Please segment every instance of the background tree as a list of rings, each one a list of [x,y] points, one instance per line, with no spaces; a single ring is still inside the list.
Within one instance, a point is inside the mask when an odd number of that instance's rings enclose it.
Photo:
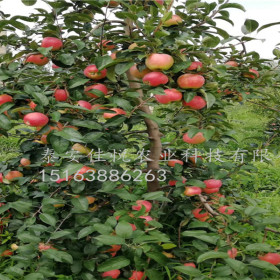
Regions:
[[[9,33],[1,37],[1,44],[9,46],[9,52],[1,57],[0,77],[3,82],[0,98],[0,131],[4,136],[17,135],[20,142],[20,155],[0,165],[1,201],[1,255],[3,259],[0,269],[2,279],[101,279],[107,277],[115,279],[222,279],[279,279],[279,255],[273,247],[258,237],[264,232],[279,233],[267,225],[278,225],[280,219],[267,216],[254,200],[241,197],[231,190],[231,175],[250,169],[249,165],[233,161],[228,154],[223,162],[214,163],[205,158],[197,157],[196,152],[203,153],[233,141],[233,132],[228,122],[224,108],[230,104],[260,97],[264,87],[272,86],[277,77],[267,60],[262,60],[256,52],[247,53],[245,43],[254,39],[246,36],[260,27],[255,20],[246,20],[242,31],[247,35],[235,38],[217,26],[216,21],[221,20],[232,23],[229,12],[231,8],[244,9],[241,5],[224,1],[208,3],[199,1],[140,1],[136,0],[122,1],[47,1],[52,12],[40,8],[30,17],[5,15],[0,27]],[[29,28],[23,21],[36,23],[36,27]],[[15,32],[19,28],[23,35]]]

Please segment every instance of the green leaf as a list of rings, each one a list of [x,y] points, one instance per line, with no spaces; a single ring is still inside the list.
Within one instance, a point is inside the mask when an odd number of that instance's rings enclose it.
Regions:
[[[214,251],[209,251],[211,252],[207,252],[201,255],[197,258],[197,262],[200,263],[206,260],[210,259],[223,258],[227,258],[229,257],[227,253]]]
[[[88,120],[72,120],[71,124],[75,126],[88,128],[92,130],[102,130],[102,126],[98,123],[94,121]]]
[[[5,276],[4,275],[0,273],[0,280],[10,280],[10,278]]]
[[[31,96],[32,95],[36,102],[43,106],[47,106],[49,104],[49,100],[48,99],[44,94],[36,92],[30,92]]]
[[[56,131],[55,130],[54,135],[59,136],[67,140],[74,142],[83,142],[81,143],[85,142],[82,140],[83,136],[79,132],[74,129],[70,128],[65,128],[61,131]]]
[[[42,55],[47,56],[48,56],[50,52],[52,49],[52,47],[45,48],[41,47],[39,47],[38,50]]]
[[[70,79],[69,85],[69,89],[75,88],[79,86],[83,85],[89,81],[91,79],[87,79],[76,77],[78,78],[75,78],[71,80]]]
[[[241,29],[243,33],[244,34],[248,34],[253,32],[259,27],[259,23],[257,21],[250,19],[246,19],[244,24]]]
[[[164,280],[164,276],[163,276],[162,272],[159,271],[155,269],[147,269],[146,271],[145,269],[145,274],[148,278],[150,280]]]
[[[10,205],[9,204],[5,204],[5,205],[0,207],[0,215],[10,209]]]
[[[116,234],[121,237],[124,238],[128,238],[132,236],[133,231],[131,225],[127,222],[122,221],[118,223],[115,229],[116,230]]]
[[[203,241],[211,244],[216,245],[219,239],[219,236],[215,235],[214,236],[209,234],[200,234],[196,231],[184,231],[182,234],[182,236],[187,237],[191,237],[196,238]]]
[[[66,172],[67,170],[68,176],[69,176],[76,173],[78,171],[83,167],[83,164],[77,163],[70,163],[68,164],[67,164],[61,168],[60,169],[60,178],[65,178]]]
[[[126,62],[124,63],[120,63],[116,65],[115,69],[115,73],[118,75],[120,75],[124,73],[131,68],[134,64],[134,62]]]
[[[53,216],[49,214],[45,213],[41,214],[39,216],[41,220],[42,221],[47,224],[52,226],[55,227],[56,223],[56,218]]]
[[[163,254],[159,252],[148,252],[150,253],[146,253],[147,257],[148,257],[154,260],[158,263],[164,266],[165,265],[169,262],[169,259]]]
[[[279,25],[280,23],[280,22],[273,22],[275,23],[270,23],[262,26],[259,28],[257,32],[259,32],[263,30],[264,29],[268,28],[272,26]]]
[[[73,198],[71,201],[72,205],[73,203],[74,209],[77,208],[78,210],[87,211],[88,209],[88,201],[86,197],[80,197],[76,198]]]
[[[209,36],[205,37],[202,41],[203,45],[209,48],[213,48],[217,46],[220,42],[220,38],[215,36]]]
[[[62,262],[71,264],[73,263],[73,259],[71,255],[65,252],[60,251],[53,249],[49,249],[47,250],[42,252],[43,256],[47,257],[48,258],[58,262]]]
[[[113,63],[115,63],[113,59],[109,56],[107,55],[105,56],[98,56],[95,60],[95,64],[97,68],[99,71],[104,69],[104,68],[108,67]]]
[[[89,226],[87,227],[86,227],[79,231],[78,235],[78,239],[84,238],[85,237],[89,235],[95,231],[95,228],[93,226]]]
[[[25,243],[38,243],[40,242],[40,238],[28,232],[23,232],[19,234],[18,233],[17,238],[20,240]]]
[[[72,65],[75,63],[75,59],[72,54],[60,54],[58,58],[63,64],[71,66]]]
[[[8,131],[9,130],[12,128],[12,125],[10,121],[5,115],[1,114],[0,117],[0,128],[1,128]]]
[[[220,10],[231,8],[234,8],[239,9],[245,12],[246,12],[246,10],[242,5],[235,3],[226,3],[228,4],[224,4],[219,7]]]
[[[125,244],[125,239],[121,237],[109,235],[101,235],[93,238],[97,240],[101,243],[105,245],[112,245],[116,244],[117,245],[121,245]]]
[[[280,272],[278,268],[274,265],[268,262],[259,260],[254,260],[250,262],[250,265],[256,267],[263,269],[270,270],[276,272]]]
[[[32,207],[32,203],[29,201],[18,200],[17,202],[13,202],[9,203],[10,208],[12,208],[16,210],[21,213],[23,213],[30,212],[30,211]]]
[[[204,97],[205,95],[205,97],[207,103],[207,107],[208,109],[212,107],[215,103],[216,99],[215,96],[210,93],[203,91],[202,90]]]
[[[106,271],[120,269],[125,267],[129,265],[130,265],[130,260],[122,256],[117,256],[119,257],[110,258],[112,259],[107,260],[98,266],[98,272],[104,272]]]
[[[0,105],[0,114],[1,114],[6,111],[13,107],[15,105],[12,103],[7,103]]]
[[[73,40],[73,41],[77,47],[79,49],[77,50],[82,50],[86,45],[83,41],[79,40]]]
[[[67,151],[70,144],[71,143],[67,140],[59,136],[52,134],[54,135],[50,135],[49,140],[50,138],[50,143],[52,146],[55,152],[59,153],[65,153]]]
[[[191,179],[187,181],[188,186],[196,186],[201,188],[205,188],[206,186],[204,182],[196,179]]]
[[[246,250],[249,251],[254,251],[269,252],[273,251],[273,247],[271,245],[263,243],[253,243],[255,244],[250,244],[246,246]]]
[[[24,280],[44,280],[45,278],[43,274],[39,273],[31,273],[27,275],[24,277]],[[1,277],[0,279],[2,280]]]
[[[69,230],[60,230],[62,231],[58,231],[51,234],[50,239],[58,239],[66,236],[74,234],[73,233],[73,232]]]
[[[143,197],[144,200],[150,200],[165,201],[172,202],[167,198],[166,198],[163,191],[158,191],[156,192],[152,192],[144,194]]]
[[[248,272],[248,270],[247,265],[240,261],[229,258],[228,258],[226,259],[225,260],[225,261],[232,269],[240,274],[243,274]]]
[[[173,268],[180,272],[184,274],[186,274],[190,276],[197,277],[195,276],[200,276],[201,274],[200,270],[197,269],[193,267],[181,266],[177,266]]]

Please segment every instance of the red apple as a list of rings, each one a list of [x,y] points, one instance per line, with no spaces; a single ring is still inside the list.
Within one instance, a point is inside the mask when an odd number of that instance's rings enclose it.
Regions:
[[[185,70],[196,70],[198,68],[202,68],[203,66],[203,64],[199,61],[195,61],[191,63],[191,65]]]
[[[260,260],[268,262],[274,265],[276,265],[280,264],[280,254],[276,253],[268,253],[265,255],[257,257],[260,259]]]
[[[13,98],[9,95],[5,94],[1,94],[3,95],[0,95],[0,106],[3,104],[10,102],[13,102]]]
[[[231,209],[227,209],[231,207],[232,206],[222,206],[217,210],[222,214],[231,215],[233,214],[235,210]]]
[[[120,4],[116,1],[110,1],[109,3],[109,7],[112,8],[116,7]]]
[[[203,191],[204,193],[209,194],[215,193],[219,192],[220,188],[204,188]]]
[[[130,71],[130,74],[136,78],[141,79],[147,74],[151,72],[148,68],[143,69],[145,70],[139,71],[136,64],[132,66],[129,71]]]
[[[55,69],[62,68],[58,66],[53,63],[52,64],[52,68]]]
[[[113,60],[117,59],[117,52],[113,52],[110,56]]]
[[[177,83],[178,84],[180,88],[187,89],[196,89],[200,88],[204,85],[205,81],[204,77],[202,75],[194,74],[183,74],[178,78]]]
[[[182,93],[179,91],[175,89],[166,89],[165,91],[164,89],[165,95],[155,95],[155,99],[160,103],[163,104],[167,104],[173,101],[180,101],[182,98]]]
[[[176,15],[172,15],[171,19],[168,20],[163,23],[163,26],[167,27],[175,25],[177,25],[183,22],[182,18],[179,16],[175,14]]]
[[[210,179],[208,180],[204,180],[204,182],[206,186],[206,188],[212,189],[219,188],[222,186],[222,182],[223,181],[214,179]]]
[[[119,271],[121,270],[115,269],[117,270],[113,270],[105,272],[102,274],[102,278],[111,277],[113,279],[117,279],[119,276],[121,272]]]
[[[208,104],[206,102],[202,97],[198,96],[194,96],[194,98],[189,102],[185,102],[187,101],[183,100],[183,103],[182,103],[184,107],[189,107],[195,110],[199,110],[203,108]]]
[[[170,180],[168,183],[168,185],[173,186],[175,186],[178,181],[176,180]],[[186,178],[182,176],[182,180],[179,181],[183,183],[183,184],[188,180]]]
[[[1,253],[1,257],[9,256],[13,255],[13,252],[10,250],[6,250]]]
[[[238,254],[238,250],[235,248],[231,248],[231,249],[227,251],[228,256],[233,259],[235,259],[235,258],[237,255]]]
[[[146,220],[148,223],[148,221],[152,221],[154,219],[150,216],[139,216],[139,218]]]
[[[49,122],[49,118],[45,115],[41,113],[37,112],[32,112],[34,113],[30,113],[24,116],[23,120],[25,124],[31,126],[36,127],[40,127],[44,126]]]
[[[103,49],[107,50],[111,50],[115,48],[115,45],[111,42],[113,41],[107,40],[102,40],[102,45]],[[98,43],[98,47],[100,47],[101,43]]]
[[[192,186],[190,187],[185,187],[184,195],[185,194],[187,196],[193,196],[201,194],[202,191],[200,187]]]
[[[79,100],[77,103],[78,105],[89,110],[93,109],[92,108],[92,105],[88,102],[83,100]]]
[[[146,278],[145,273],[140,271],[133,271],[131,277],[130,276],[129,280],[145,280]]]
[[[191,139],[188,135],[188,133],[185,133],[183,136],[183,141],[189,144],[200,144],[205,142],[206,140],[206,138],[204,137],[202,132],[197,132],[199,133],[195,134]]]
[[[53,245],[43,243],[39,243],[38,248],[38,249],[40,252],[45,251],[51,249],[57,249],[52,246]]]
[[[56,51],[61,49],[63,47],[63,43],[60,39],[53,37],[46,37],[42,40],[41,47],[47,48],[52,47],[52,51]]]
[[[29,107],[33,110],[36,108],[37,104],[32,101],[29,103]]]
[[[253,73],[256,75],[245,73],[243,75],[244,77],[252,79],[255,79],[259,77],[259,72],[257,70],[253,69],[249,69],[249,72]]]
[[[23,166],[28,166],[32,163],[31,162],[30,160],[26,158],[22,158],[20,161],[20,164]]]
[[[34,55],[29,55],[26,60],[26,63],[32,63],[37,65],[40,66],[46,65],[49,61],[49,59],[41,54],[32,54]]]
[[[157,4],[163,5],[164,4],[164,0],[155,0],[155,2],[159,3]]]
[[[133,231],[137,230],[137,227],[133,224],[130,223],[131,226]]]
[[[177,164],[183,165],[184,164],[183,161],[175,159],[171,160],[169,160],[167,164],[169,165],[167,166],[174,167],[176,163]]]
[[[21,172],[17,171],[10,171],[6,174],[5,179],[9,181],[13,181],[18,178],[23,177],[23,174]]]
[[[224,64],[231,66],[232,67],[238,67],[239,64],[235,61],[229,61]]]
[[[0,173],[0,183],[3,183],[3,173]],[[2,206],[0,202],[0,208]]]
[[[145,212],[149,212],[151,210],[152,206],[152,205],[149,201],[143,200],[137,200],[136,203],[137,205],[132,206],[132,209],[136,211],[140,211],[143,205],[146,209]]]
[[[206,212],[201,214],[199,213],[204,209],[200,208],[197,208],[192,211],[192,212],[195,218],[203,218],[210,215],[208,214],[210,213]]]
[[[55,96],[56,101],[66,101],[68,99],[69,95],[68,91],[66,90],[60,89],[56,89],[54,93],[54,98]]]
[[[100,71],[97,69],[96,65],[90,65],[86,67],[84,71],[84,75],[89,78],[95,80],[99,80],[105,78],[107,74],[107,70],[105,69],[104,69]]]
[[[105,119],[109,119],[114,117],[118,115],[126,115],[126,112],[123,110],[119,108],[110,108],[109,110],[117,112],[115,113],[104,113],[103,116]]]
[[[100,97],[94,94],[89,92],[91,90],[96,90],[100,91],[105,95],[109,94],[108,93],[108,88],[104,85],[99,83],[97,84],[86,87],[84,91],[86,95],[92,98],[96,98]]]
[[[147,67],[151,70],[153,71],[156,70],[167,70],[171,68],[173,66],[174,62],[174,61],[173,57],[167,54],[154,53],[149,56],[148,57],[145,62]]]
[[[101,105],[103,104],[96,104],[92,105],[91,111],[92,110],[96,110],[105,109],[107,108]]]
[[[143,81],[144,83],[154,87],[161,85],[166,84],[168,83],[169,79],[166,75],[160,72],[150,72],[143,77]]]
[[[196,265],[193,263],[185,263],[184,266],[196,268]]]

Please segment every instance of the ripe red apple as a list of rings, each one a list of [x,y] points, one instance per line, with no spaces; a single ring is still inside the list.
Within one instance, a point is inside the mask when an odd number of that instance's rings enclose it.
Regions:
[[[31,162],[30,160],[26,158],[22,158],[20,161],[20,164],[23,166],[28,166],[32,163]]]
[[[131,226],[133,231],[137,230],[137,227],[133,224],[130,223]]]
[[[210,213],[206,212],[201,214],[199,213],[204,209],[200,208],[197,208],[192,211],[192,212],[195,218],[203,218],[210,215],[208,214]]]
[[[107,70],[105,69],[104,69],[100,71],[97,69],[96,65],[90,65],[86,67],[84,71],[84,75],[89,78],[95,80],[99,80],[105,78],[107,74]]]
[[[1,257],[9,256],[13,255],[13,252],[10,250],[6,250],[1,253]]]
[[[175,159],[171,160],[169,160],[167,164],[169,165],[167,166],[174,167],[176,163],[177,164],[183,165],[184,164],[183,161]]]
[[[196,268],[196,265],[193,263],[185,263],[184,266]]]
[[[280,264],[280,254],[276,253],[268,253],[265,255],[257,257],[260,259],[260,260],[268,262],[274,265],[276,265]]]
[[[39,243],[38,248],[38,249],[40,252],[45,251],[51,249],[57,249],[52,246],[53,245],[43,243]]]
[[[23,177],[23,174],[21,172],[17,171],[10,171],[6,174],[5,179],[9,181],[13,181],[17,179],[18,178]]]
[[[188,133],[185,133],[183,136],[183,141],[189,144],[200,144],[205,142],[206,140],[206,138],[204,137],[202,132],[197,132],[199,133],[195,134],[191,139],[188,135]]]
[[[238,67],[239,64],[235,61],[229,61],[224,64],[231,66],[232,67]]]
[[[151,70],[153,71],[156,70],[167,70],[171,68],[173,66],[174,62],[174,61],[173,57],[167,54],[154,53],[149,56],[148,57],[145,62],[147,67]]]
[[[145,280],[146,278],[145,273],[140,271],[133,271],[131,277],[130,276],[129,280]]]
[[[243,75],[244,77],[252,79],[255,79],[259,77],[259,72],[257,70],[253,69],[249,69],[249,72],[253,73],[256,75],[245,73]]]
[[[3,104],[10,102],[13,102],[13,98],[9,95],[5,94],[1,94],[3,95],[0,95],[0,106]]]
[[[209,180],[204,180],[204,182],[206,186],[206,188],[212,189],[219,188],[222,186],[222,182],[221,180],[211,179],[207,179]]]
[[[139,218],[146,220],[148,223],[148,221],[152,221],[154,219],[150,216],[139,216]],[[146,223],[146,225],[147,225],[147,224]]]
[[[199,61],[195,61],[191,63],[191,65],[185,70],[196,70],[198,68],[202,68],[203,66],[203,64]]]
[[[147,68],[143,69],[145,70],[140,71],[137,69],[137,65],[136,64],[132,66],[129,71],[130,71],[130,74],[136,78],[141,79],[147,74],[151,72],[152,71]]]
[[[120,4],[116,1],[110,1],[109,3],[109,7],[112,8],[116,7]]]
[[[235,248],[231,248],[231,249],[227,251],[228,256],[233,259],[235,259],[235,258],[237,255],[238,254],[238,250]]]
[[[58,66],[53,63],[52,64],[52,68],[55,69],[62,68]]]
[[[136,211],[140,211],[143,205],[146,209],[145,212],[149,212],[151,209],[152,208],[152,204],[148,201],[144,200],[137,200],[136,203],[137,205],[132,206],[132,209]]]
[[[92,106],[89,102],[83,100],[79,100],[77,103],[78,105],[84,108],[91,110]]]
[[[163,104],[167,104],[173,101],[180,101],[182,98],[182,93],[176,89],[166,89],[165,91],[164,89],[165,95],[155,95],[155,99],[160,103]]]
[[[222,214],[231,215],[233,214],[235,210],[231,209],[227,209],[231,207],[232,206],[222,206],[217,210]]]
[[[117,59],[117,52],[113,52],[113,54],[112,52],[110,56],[113,60]]]
[[[115,269],[117,270],[112,270],[105,272],[102,274],[102,278],[111,277],[113,279],[117,279],[119,276],[121,272],[119,271],[121,270]]]
[[[3,183],[3,173],[0,173],[0,183]],[[2,206],[0,202],[0,208]]]
[[[49,122],[49,118],[45,115],[41,113],[35,112],[34,113],[30,113],[24,116],[23,121],[26,125],[34,126],[36,127],[40,126],[44,126]]]
[[[183,74],[178,78],[177,83],[178,84],[180,88],[187,89],[196,89],[200,88],[204,85],[205,81],[204,77],[202,75],[196,74]]]
[[[204,188],[203,191],[204,193],[209,194],[215,193],[219,192],[220,188]]]
[[[167,27],[175,25],[177,25],[183,22],[182,18],[178,15],[174,14],[176,15],[172,15],[171,19],[168,20],[163,23],[163,26]]]
[[[99,83],[97,84],[86,87],[84,91],[86,95],[92,98],[96,98],[100,97],[94,94],[89,92],[91,90],[97,90],[101,91],[104,95],[107,95],[108,93],[108,88],[104,85]]]
[[[102,40],[102,45],[103,49],[107,50],[111,50],[115,48],[115,46],[111,40]],[[98,47],[100,47],[101,43],[98,43]]]
[[[54,96],[57,101],[66,101],[68,99],[69,95],[68,91],[66,90],[60,89],[56,89],[54,93]]]
[[[36,127],[40,127],[44,126],[49,122],[49,118],[45,115],[41,113],[37,112],[32,112],[34,113],[30,113],[24,116],[23,120],[25,124],[31,126]]]
[[[169,79],[166,75],[160,72],[150,72],[143,77],[143,81],[144,83],[154,87],[168,83]]]
[[[32,54],[34,55],[29,55],[26,60],[26,63],[32,63],[37,65],[40,66],[46,65],[49,61],[49,59],[41,54]]]
[[[63,43],[60,39],[53,37],[46,37],[42,40],[41,47],[47,48],[52,47],[52,51],[56,51],[61,49],[63,47]]]
[[[198,96],[194,96],[194,97],[190,102],[186,102],[184,99],[182,105],[185,107],[189,107],[196,110],[199,110],[203,108],[208,104],[206,102],[202,97]]]
[[[185,187],[184,195],[185,194],[187,196],[193,196],[201,194],[202,191],[200,187],[192,186],[190,187]]]
[[[168,185],[173,186],[175,186],[178,181],[176,180],[170,180],[168,183]],[[183,184],[188,180],[186,178],[182,176],[182,180],[179,181],[183,183]]]
[[[118,115],[126,115],[126,112],[123,110],[119,108],[110,108],[109,110],[117,112],[115,113],[104,113],[103,116],[105,119],[109,119],[114,117]]]
[[[157,4],[163,5],[164,4],[164,0],[155,0],[155,2],[159,3]]]

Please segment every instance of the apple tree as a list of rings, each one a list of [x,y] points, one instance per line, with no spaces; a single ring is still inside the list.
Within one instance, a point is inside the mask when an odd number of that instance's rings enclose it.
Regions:
[[[1,45],[7,46],[7,52],[0,57],[0,129],[1,137],[18,137],[18,155],[0,164],[0,279],[128,279],[132,280],[191,279],[213,279],[220,280],[279,279],[280,255],[266,239],[268,234],[278,234],[279,217],[272,217],[251,198],[243,198],[231,177],[236,172],[253,172],[253,167],[247,163],[238,161],[227,155],[221,160],[219,150],[235,139],[225,109],[235,103],[262,97],[263,88],[272,86],[275,75],[268,60],[261,59],[258,53],[246,51],[246,42],[254,40],[249,34],[258,29],[259,25],[255,20],[246,20],[242,29],[244,35],[235,38],[218,26],[221,22],[234,23],[230,17],[230,9],[245,10],[242,5],[223,0],[208,2],[196,0],[125,0],[69,0],[57,1],[43,0],[49,9],[38,8],[29,16],[3,14],[0,28],[7,33],[1,36]],[[32,5],[37,2],[24,0],[25,5]]]

